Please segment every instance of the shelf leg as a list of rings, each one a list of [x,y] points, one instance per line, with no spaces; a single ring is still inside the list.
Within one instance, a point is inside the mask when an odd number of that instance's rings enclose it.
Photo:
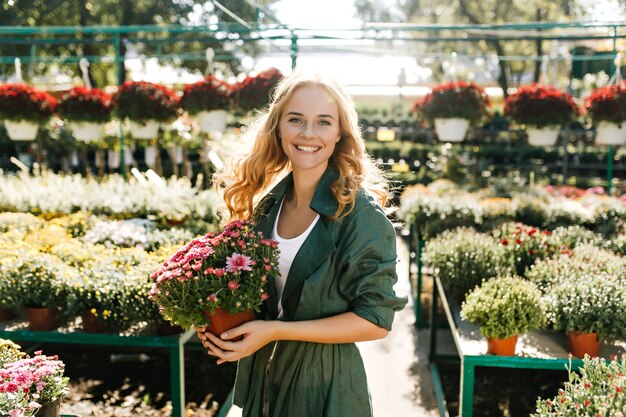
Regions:
[[[461,370],[460,393],[460,402],[459,407],[460,413],[460,417],[472,417],[473,413],[474,386],[475,372],[475,365],[473,361],[467,357],[461,357]]]
[[[171,384],[170,388],[171,392],[172,408],[172,417],[186,417],[185,406],[185,387],[184,364],[184,346],[179,345],[170,349],[170,370]]]

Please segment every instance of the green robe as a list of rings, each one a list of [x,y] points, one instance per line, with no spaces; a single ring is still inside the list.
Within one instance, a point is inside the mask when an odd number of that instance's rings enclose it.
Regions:
[[[360,190],[351,214],[336,221],[328,220],[338,207],[329,187],[336,178],[336,171],[329,167],[322,177],[310,205],[313,210],[320,214],[320,218],[298,252],[291,267],[282,296],[284,316],[281,320],[295,321],[310,320],[332,316],[350,311],[380,327],[390,330],[395,312],[403,308],[408,300],[394,296],[393,286],[397,280],[395,234],[393,227],[381,209],[367,193]],[[239,361],[235,385],[234,404],[243,408],[243,417],[372,417],[371,404],[365,372],[359,351],[354,343],[328,344],[294,341],[279,341],[268,344],[254,354]],[[255,217],[257,224],[256,229],[264,232],[265,237],[270,237],[281,201],[294,182],[290,174],[274,188],[258,205]],[[269,299],[260,318],[275,319],[277,315],[277,303],[274,282],[268,282]],[[273,359],[268,363],[273,351]]]

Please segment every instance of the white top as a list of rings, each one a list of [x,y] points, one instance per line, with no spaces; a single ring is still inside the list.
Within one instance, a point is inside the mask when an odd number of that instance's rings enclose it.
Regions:
[[[281,300],[286,281],[292,264],[300,248],[312,230],[319,219],[321,215],[317,214],[315,218],[304,232],[298,236],[289,239],[285,239],[279,236],[277,229],[278,220],[280,216],[284,202],[284,198],[281,202],[278,214],[273,227],[272,238],[277,241],[280,252],[279,257],[279,269],[280,273],[275,282],[275,287],[278,299],[278,319],[283,317],[282,299]]]

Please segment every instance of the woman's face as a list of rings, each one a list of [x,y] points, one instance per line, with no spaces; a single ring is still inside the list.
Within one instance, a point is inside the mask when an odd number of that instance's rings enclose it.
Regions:
[[[308,171],[312,174],[322,174],[328,165],[328,161],[335,148],[335,144],[340,140],[339,112],[337,104],[323,88],[316,86],[304,86],[295,90],[291,98],[286,104],[280,119],[278,127],[282,148],[291,162],[294,171]]]

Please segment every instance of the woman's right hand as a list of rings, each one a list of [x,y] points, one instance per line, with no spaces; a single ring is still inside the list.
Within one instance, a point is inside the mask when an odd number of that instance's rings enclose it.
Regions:
[[[215,356],[219,356],[224,353],[224,351],[211,342],[206,334],[207,330],[206,326],[198,327],[194,326],[196,333],[202,344],[207,350],[209,355]]]

